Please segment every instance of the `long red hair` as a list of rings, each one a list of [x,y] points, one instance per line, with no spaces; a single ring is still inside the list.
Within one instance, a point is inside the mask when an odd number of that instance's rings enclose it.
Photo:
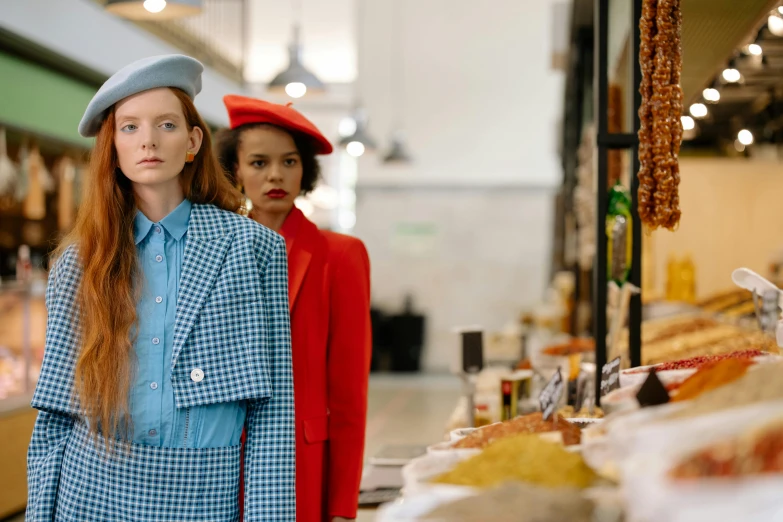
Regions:
[[[113,107],[100,127],[90,159],[89,180],[74,228],[58,248],[60,253],[71,244],[77,244],[83,272],[78,292],[79,320],[81,328],[81,348],[75,371],[75,392],[92,430],[100,429],[108,443],[123,430],[127,436],[130,430],[129,393],[134,378],[135,360],[132,335],[141,281],[133,232],[134,219],[137,207],[131,182],[120,170],[114,142],[115,126]],[[181,103],[188,128],[200,127],[204,135],[201,148],[192,163],[186,163],[179,179],[185,196],[193,203],[210,204],[232,212],[239,211],[243,197],[225,177],[214,154],[209,129],[198,113],[192,101],[183,91],[171,88]]]

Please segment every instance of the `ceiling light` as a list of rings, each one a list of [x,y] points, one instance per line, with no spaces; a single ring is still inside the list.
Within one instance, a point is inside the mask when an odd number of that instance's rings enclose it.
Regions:
[[[699,103],[695,103],[690,106],[689,112],[692,116],[699,119],[706,117],[708,115],[708,111],[706,105]]]
[[[345,147],[349,154],[356,157],[361,156],[366,151],[376,149],[376,142],[369,134],[366,129],[367,120],[365,111],[360,108],[355,111],[353,119],[355,122],[355,131],[349,135],[343,137],[339,142],[341,146]]]
[[[740,81],[741,77],[740,73],[737,69],[729,67],[723,71],[722,76],[725,81],[729,83],[736,83]]]
[[[295,25],[293,29],[293,36],[291,44],[289,46],[289,63],[287,67],[276,76],[268,85],[269,92],[284,92],[293,98],[299,98],[303,96],[307,93],[319,93],[325,91],[325,84],[319,79],[302,64],[301,57],[300,32],[299,26]]]
[[[346,150],[348,154],[354,157],[361,157],[365,152],[366,148],[364,144],[359,141],[352,141],[346,144]]]
[[[341,138],[344,137],[350,136],[356,132],[357,125],[355,120],[351,117],[345,117],[340,120],[338,127],[338,133]]]
[[[763,52],[763,51],[760,45],[756,43],[754,43],[747,46],[747,50],[749,54],[756,56],[760,56]]]
[[[783,19],[776,14],[773,14],[768,17],[767,25],[769,30],[773,35],[778,36],[783,36]]]
[[[285,85],[285,90],[286,94],[292,98],[300,98],[305,95],[307,91],[307,87],[304,83],[298,82],[292,82]]]
[[[105,5],[105,10],[111,13],[124,18],[134,20],[148,20],[161,21],[187,17],[196,15],[202,12],[202,0],[108,0]]]
[[[153,13],[158,13],[165,9],[166,5],[166,0],[145,0],[143,6],[148,12]]]
[[[686,115],[681,117],[681,119],[683,130],[687,131],[692,130],[695,128],[695,120],[691,117]]]
[[[703,90],[703,96],[706,101],[712,103],[717,103],[720,99],[720,91],[714,88],[710,87]]]
[[[748,146],[754,144],[754,137],[752,133],[748,129],[744,129],[738,132],[738,141],[744,145]]]
[[[388,153],[384,156],[383,161],[386,164],[392,164],[401,165],[411,163],[412,160],[409,154],[406,146],[404,137],[401,132],[396,132],[391,139],[391,145]]]

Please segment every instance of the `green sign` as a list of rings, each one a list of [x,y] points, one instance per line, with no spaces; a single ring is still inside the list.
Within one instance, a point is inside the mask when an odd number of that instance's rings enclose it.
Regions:
[[[67,77],[36,64],[4,53],[0,53],[0,124],[51,137],[84,148],[91,148],[94,140],[83,138],[78,134],[77,127],[84,110],[96,91],[93,87]]]

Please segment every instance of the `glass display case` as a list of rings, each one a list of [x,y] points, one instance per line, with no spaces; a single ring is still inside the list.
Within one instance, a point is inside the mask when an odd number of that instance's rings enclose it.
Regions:
[[[44,350],[47,313],[45,303],[45,293],[46,281],[40,278],[36,278],[29,281],[0,281],[0,401],[32,394],[39,374]]]
[[[3,464],[3,471],[0,475],[0,520],[23,512],[27,500],[26,463],[27,450],[37,413],[29,404],[39,375],[44,350],[47,315],[45,303],[46,274],[42,271],[32,272],[30,280],[22,282],[3,279],[0,283],[0,442],[0,460]]]

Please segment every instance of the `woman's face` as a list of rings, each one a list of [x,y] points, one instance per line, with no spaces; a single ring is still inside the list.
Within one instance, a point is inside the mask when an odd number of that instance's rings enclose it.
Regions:
[[[189,130],[180,101],[168,87],[149,90],[129,97],[116,104],[115,111],[114,145],[118,156],[120,169],[134,184],[152,188],[178,183],[178,178],[183,169],[188,152],[198,153],[203,139],[203,131],[198,127]]]
[[[244,130],[240,137],[237,153],[238,163],[236,167],[237,178],[244,187],[245,194],[252,202],[254,211],[272,215],[282,214],[287,215],[294,206],[294,201],[300,193],[303,171],[301,159],[292,136],[284,130],[268,125],[264,125]]]

